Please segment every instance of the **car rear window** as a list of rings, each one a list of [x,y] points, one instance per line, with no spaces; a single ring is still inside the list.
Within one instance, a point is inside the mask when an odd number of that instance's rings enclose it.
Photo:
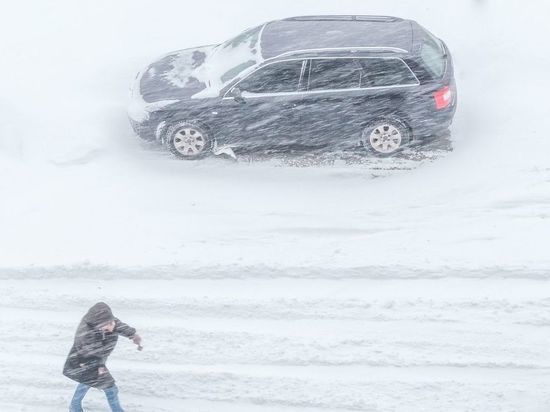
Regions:
[[[365,74],[362,80],[361,88],[378,87],[384,87],[399,86],[414,85],[418,84],[418,80],[404,61],[394,58],[371,58],[367,59],[362,59],[362,64]]]
[[[354,59],[312,59],[310,68],[309,85],[308,90],[312,91],[327,90],[335,90],[342,89],[359,88],[363,74],[363,70],[360,64]]]
[[[421,57],[427,69],[433,77],[437,78],[441,78],[444,74],[446,66],[446,62],[445,53],[440,41],[434,37],[430,35],[430,37],[425,40],[422,45],[421,53]]]

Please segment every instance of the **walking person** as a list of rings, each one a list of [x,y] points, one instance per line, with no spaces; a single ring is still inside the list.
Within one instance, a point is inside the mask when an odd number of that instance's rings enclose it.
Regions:
[[[141,337],[137,334],[135,329],[122,322],[114,316],[108,304],[101,302],[94,305],[83,318],[78,326],[73,345],[64,366],[63,374],[73,380],[79,383],[77,387],[71,402],[69,412],[83,412],[82,405],[83,399],[90,388],[96,388],[104,391],[112,412],[124,412],[119,402],[118,389],[112,376],[106,366],[107,359],[116,346],[118,339],[118,334],[130,339],[138,346],[138,350],[142,350]]]

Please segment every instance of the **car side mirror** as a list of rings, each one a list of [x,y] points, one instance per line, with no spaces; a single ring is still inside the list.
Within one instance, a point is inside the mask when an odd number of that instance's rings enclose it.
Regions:
[[[240,88],[236,87],[232,89],[230,95],[236,102],[241,103],[246,103],[246,101],[244,97],[242,96],[242,92]]]

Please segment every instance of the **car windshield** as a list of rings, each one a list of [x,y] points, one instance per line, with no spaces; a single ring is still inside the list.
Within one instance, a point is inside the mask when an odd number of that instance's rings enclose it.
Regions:
[[[227,41],[217,46],[211,56],[209,64],[209,68],[215,74],[212,77],[219,80],[221,84],[225,84],[247,69],[258,63],[262,60],[260,44],[260,34],[264,26],[262,25],[250,29]]]
[[[258,42],[260,33],[264,25],[262,25],[249,29],[241,33],[237,36],[225,42],[220,45],[221,48],[226,49],[230,47],[234,48],[238,47],[243,44],[247,44],[251,47],[255,47]]]

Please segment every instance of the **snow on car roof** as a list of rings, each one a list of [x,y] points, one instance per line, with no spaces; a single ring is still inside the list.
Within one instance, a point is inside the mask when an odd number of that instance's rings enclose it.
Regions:
[[[267,24],[262,34],[261,43],[263,58],[268,59],[287,53],[299,50],[319,49],[383,47],[387,48],[402,49],[407,52],[412,51],[413,43],[413,29],[411,21],[395,18],[371,16],[311,16],[313,17],[294,18],[276,21]]]

